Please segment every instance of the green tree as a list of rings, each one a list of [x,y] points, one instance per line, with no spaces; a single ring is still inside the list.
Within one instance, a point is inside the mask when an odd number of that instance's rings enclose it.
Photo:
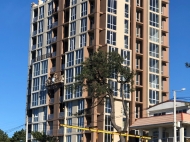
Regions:
[[[129,124],[129,112],[128,108],[126,104],[125,97],[126,90],[124,88],[128,87],[128,93],[132,91],[133,91],[133,78],[135,74],[128,66],[124,66],[123,61],[124,63],[124,60],[119,54],[115,52],[111,52],[107,53],[108,52],[98,51],[100,52],[96,52],[82,63],[83,67],[81,73],[76,78],[77,82],[75,84],[74,88],[81,86],[84,88],[83,91],[88,91],[93,101],[93,107],[95,107],[102,104],[105,100],[105,98],[109,99],[109,100],[111,107],[110,120],[112,124],[113,127],[120,133],[127,132],[127,128]],[[116,90],[121,92],[122,102],[123,108],[126,118],[126,119],[123,130],[120,126],[119,127],[116,123],[114,96],[114,86],[112,86],[110,82],[114,81],[121,85],[119,86],[121,87]],[[120,136],[120,140],[121,142],[125,142],[125,140],[124,136]]]
[[[51,142],[57,142],[57,138],[56,137],[52,137],[48,135],[47,135],[44,133],[39,132],[35,131],[37,132],[31,132],[32,136],[37,140],[41,142],[48,142],[46,141]]]
[[[19,141],[25,142],[26,133],[25,130],[21,129],[20,131],[16,131],[13,135],[11,139],[10,137],[10,142],[21,142]]]
[[[2,130],[0,128],[0,142],[10,142],[9,139],[8,135]]]

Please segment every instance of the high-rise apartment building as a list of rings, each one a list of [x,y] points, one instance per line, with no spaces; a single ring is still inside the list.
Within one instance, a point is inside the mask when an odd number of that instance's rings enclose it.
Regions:
[[[123,64],[129,66],[132,70],[136,71],[136,75],[134,79],[136,91],[129,93],[125,91],[126,99],[128,103],[131,124],[138,118],[146,116],[146,110],[148,107],[168,99],[169,95],[169,28],[169,0],[43,0],[38,0],[38,4],[32,3],[31,8],[30,38],[29,55],[27,104],[26,111],[27,116],[26,119],[27,141],[35,141],[31,135],[31,131],[35,131],[44,132],[48,135],[54,136],[58,138],[60,142],[92,142],[110,142],[112,136],[107,134],[83,131],[67,128],[60,127],[59,124],[65,124],[86,127],[90,127],[112,131],[114,130],[111,125],[110,118],[110,109],[109,101],[105,99],[105,105],[98,106],[98,108],[91,109],[81,115],[74,115],[92,106],[92,99],[88,96],[88,92],[83,92],[80,87],[73,90],[69,87],[75,80],[75,76],[81,72],[81,62],[99,48],[106,52],[117,51],[125,60]],[[121,102],[120,92],[118,91],[119,85],[113,80],[116,108],[116,117],[118,125],[122,127],[125,120],[123,113]],[[114,141],[118,140],[119,136],[114,136]],[[127,84],[123,89],[127,89]]]

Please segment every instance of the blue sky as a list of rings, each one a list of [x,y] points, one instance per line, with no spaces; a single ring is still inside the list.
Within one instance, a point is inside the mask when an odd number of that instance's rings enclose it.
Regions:
[[[37,0],[10,0],[8,1],[1,1],[2,6],[0,10],[1,15],[0,26],[0,67],[0,129],[5,130],[3,131],[11,130],[25,123],[25,112],[26,96],[27,74],[29,36],[30,10],[30,5],[33,1],[37,2]],[[185,68],[185,62],[190,61],[190,20],[190,12],[189,8],[190,2],[189,0],[171,0],[170,7],[170,94],[172,98],[172,89],[179,89],[185,87],[186,91],[178,93],[177,94],[178,97],[185,96],[189,96],[190,92],[190,69]],[[9,131],[10,137],[14,131]]]

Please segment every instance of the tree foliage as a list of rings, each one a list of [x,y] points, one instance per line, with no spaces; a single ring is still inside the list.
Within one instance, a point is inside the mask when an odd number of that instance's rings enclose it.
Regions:
[[[16,131],[13,135],[11,139],[10,137],[10,142],[21,142],[19,141],[25,142],[26,134],[25,130],[21,129],[20,131]]]
[[[57,142],[57,139],[54,137],[50,137],[52,136],[47,135],[44,133],[39,132],[35,131],[37,132],[31,132],[32,136],[37,140],[41,142],[48,142],[46,141],[51,142]]]
[[[128,109],[126,104],[125,97],[126,97],[124,91],[124,85],[129,84],[128,87],[128,92],[134,91],[133,90],[133,78],[135,74],[133,71],[131,71],[129,67],[123,65],[124,60],[119,54],[115,52],[111,52],[107,53],[108,52],[98,51],[100,52],[96,52],[82,63],[83,67],[81,73],[76,78],[77,82],[75,83],[75,87],[82,86],[83,90],[83,91],[87,91],[90,92],[90,96],[95,99],[92,100],[98,100],[97,102],[93,102],[94,104],[92,105],[98,105],[106,99],[107,97],[110,101],[111,109],[111,114],[110,112],[112,126],[118,131],[116,132],[122,132],[127,131],[128,121]],[[115,90],[114,86],[111,85],[113,81],[118,83],[120,86],[117,91],[119,91],[122,98],[122,103],[124,111],[126,118],[125,125],[124,129],[123,129],[116,124],[115,117],[114,88]],[[120,136],[120,138],[121,142],[125,141],[124,137]]]
[[[8,135],[2,130],[0,128],[0,142],[10,142],[9,139]]]

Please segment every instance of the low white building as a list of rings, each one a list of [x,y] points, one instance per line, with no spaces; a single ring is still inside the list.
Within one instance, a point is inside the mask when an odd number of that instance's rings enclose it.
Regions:
[[[174,126],[173,128],[174,123],[173,118],[173,101],[166,101],[151,107],[147,110],[148,112],[149,117],[137,119],[130,127],[130,128],[135,130],[139,130],[139,135],[145,135],[147,134],[153,138],[149,141],[152,142],[173,142],[173,138],[174,134],[173,135]],[[176,114],[177,128],[177,142],[190,142],[190,102],[178,101],[176,103],[176,110],[177,116]],[[143,140],[138,140],[141,141]]]

